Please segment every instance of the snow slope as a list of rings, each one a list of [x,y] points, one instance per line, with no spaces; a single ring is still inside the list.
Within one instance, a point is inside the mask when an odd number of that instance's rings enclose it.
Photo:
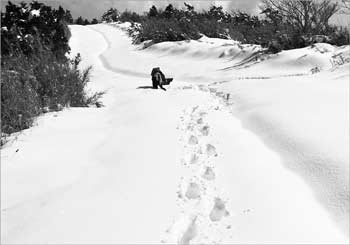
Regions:
[[[196,41],[158,44],[144,50],[134,46],[122,30],[106,25],[71,26],[72,36],[70,44],[74,53],[80,52],[83,59],[81,68],[94,65],[89,89],[108,91],[103,99],[104,108],[70,108],[58,113],[48,113],[39,118],[36,126],[23,132],[1,151],[1,241],[6,244],[21,243],[180,243],[349,243],[347,218],[349,214],[348,109],[348,63],[332,69],[329,59],[339,59],[335,55],[340,53],[346,58],[349,47],[336,48],[322,44],[299,50],[286,51],[272,57],[258,56],[259,47],[207,38]],[[150,84],[150,70],[159,65],[166,74],[176,78],[167,91],[146,89]],[[322,72],[313,75],[309,71],[317,65]],[[324,47],[328,52],[319,52]],[[277,67],[283,61],[285,65]]]
[[[279,152],[285,166],[293,171],[297,172],[313,189],[316,197],[331,213],[334,219],[340,223],[345,232],[348,232],[349,222],[349,99],[348,95],[349,87],[349,66],[346,66],[345,75],[340,72],[325,72],[321,74],[305,77],[277,79],[244,81],[236,81],[220,84],[216,89],[230,94],[231,98],[228,103],[234,103],[232,110],[242,121],[244,126],[262,137],[263,141],[274,151]]]

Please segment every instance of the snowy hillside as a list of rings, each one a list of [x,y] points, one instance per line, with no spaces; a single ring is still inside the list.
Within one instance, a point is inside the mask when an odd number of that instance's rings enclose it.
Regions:
[[[215,39],[204,37],[197,41],[160,43],[145,49],[132,44],[125,31],[114,26],[101,24],[88,26],[71,26],[72,36],[70,43],[74,55],[80,51],[82,58],[81,69],[93,64],[90,91],[106,91],[103,108],[71,108],[41,116],[34,127],[26,130],[2,150],[1,187],[1,240],[5,244],[24,243],[114,243],[226,244],[239,243],[314,243],[343,244],[349,241],[349,46],[339,47],[323,44],[296,50],[284,51],[275,55],[262,55],[260,46],[242,45],[234,41]],[[148,89],[151,84],[150,71],[158,65],[168,77],[174,77],[174,81],[165,91]]]

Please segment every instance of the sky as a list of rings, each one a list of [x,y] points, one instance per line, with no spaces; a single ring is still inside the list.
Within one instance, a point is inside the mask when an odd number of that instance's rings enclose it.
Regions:
[[[74,18],[81,16],[88,19],[101,17],[102,15],[108,8],[113,7],[118,9],[122,11],[126,9],[141,13],[149,10],[152,5],[162,8],[171,3],[177,7],[184,7],[184,3],[185,1],[192,4],[197,10],[209,8],[212,4],[223,6],[226,10],[235,9],[240,9],[252,13],[258,10],[257,6],[260,0],[224,0],[222,1],[206,0],[140,0],[39,0],[39,2],[43,2],[54,7],[56,7],[60,5],[65,8],[70,10]],[[21,2],[21,0],[10,0],[15,3]],[[2,6],[6,1],[1,0]]]
[[[58,7],[60,5],[64,8],[70,10],[74,18],[81,16],[88,19],[96,18],[99,19],[105,11],[111,7],[116,8],[122,11],[126,9],[140,13],[148,11],[151,6],[155,5],[160,8],[163,8],[170,3],[177,7],[184,7],[183,3],[186,2],[191,3],[197,10],[208,9],[211,5],[222,6],[228,11],[237,9],[254,14],[259,14],[259,9],[258,5],[262,2],[259,0],[223,0],[219,1],[211,0],[39,0],[39,2],[43,2],[54,7]],[[349,25],[350,21],[349,15],[336,15],[331,21],[331,23],[339,25]],[[16,4],[23,0],[10,0]],[[4,4],[8,1],[1,0],[2,10]],[[25,0],[26,3],[31,1]]]

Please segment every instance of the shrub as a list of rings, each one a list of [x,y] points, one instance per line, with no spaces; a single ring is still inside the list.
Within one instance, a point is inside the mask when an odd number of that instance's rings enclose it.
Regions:
[[[70,49],[68,43],[68,41],[71,35],[66,20],[66,14],[63,14],[62,11],[56,10],[35,1],[34,1],[28,6],[24,3],[16,5],[9,2],[6,8],[6,12],[1,14],[1,22],[2,26],[1,33],[1,55],[4,56],[13,54],[19,52],[23,52],[27,55],[32,55],[45,50],[49,50],[59,57],[63,57]]]
[[[9,2],[5,13],[1,13],[1,20],[2,24],[1,33],[1,125],[2,133],[9,134],[30,127],[35,117],[41,113],[51,110],[59,110],[66,106],[87,106],[93,103],[97,106],[101,105],[98,100],[102,96],[102,92],[88,96],[84,90],[89,80],[90,68],[81,73],[78,68],[81,56],[77,56],[74,60],[67,59],[66,55],[69,50],[68,42],[70,35],[66,20],[69,16],[69,12],[62,9],[56,10],[34,1],[28,7],[24,2],[17,6]]]
[[[79,25],[84,25],[97,24],[98,22],[98,20],[97,19],[93,19],[91,22],[87,19],[83,19],[83,17],[79,16],[74,22],[74,24]]]
[[[91,22],[91,24],[98,24],[100,22],[95,18],[93,18]]]
[[[32,123],[34,116],[37,116],[40,112],[40,100],[36,90],[39,87],[38,82],[32,71],[30,71],[30,65],[26,57],[21,57],[19,58],[14,58],[10,59],[2,66],[1,73],[2,80],[1,81],[1,130],[5,133],[12,133],[29,127]],[[15,69],[19,65],[24,69]]]
[[[164,19],[159,20],[151,19],[143,23],[143,24],[139,29],[134,41],[137,42],[142,42],[148,40],[152,40],[156,43],[167,41],[179,41],[189,39],[198,39],[200,36],[199,32],[193,30],[193,26],[185,21],[179,20],[181,21]]]
[[[119,17],[119,12],[118,10],[114,8],[110,8],[108,11],[103,14],[101,20],[102,18],[102,21],[110,22],[114,22],[118,21]]]
[[[51,52],[41,57],[28,57],[23,54],[9,57],[2,58],[1,81],[1,128],[3,133],[11,133],[30,127],[34,118],[42,112],[59,110],[68,106],[74,106],[85,107],[93,104],[97,106],[101,106],[99,100],[103,93],[96,93],[90,96],[86,94],[85,89],[86,85],[89,81],[90,68],[81,73],[76,66],[80,63],[78,59],[68,62],[62,62],[55,57]]]
[[[125,22],[129,22],[133,23],[136,22],[140,22],[142,21],[142,17],[138,14],[135,12],[133,12],[126,10],[125,11],[121,13],[118,19],[118,21]]]
[[[260,19],[256,16],[239,11],[229,13],[225,12],[221,6],[211,6],[208,11],[196,12],[192,5],[185,3],[185,9],[176,9],[170,4],[163,10],[153,6],[150,8],[149,12],[142,15],[131,13],[127,11],[120,13],[115,9],[111,9],[104,14],[105,21],[119,21],[140,22],[137,26],[133,25],[129,32],[136,44],[150,39],[154,43],[166,41],[177,41],[189,39],[198,39],[203,34],[209,37],[217,38],[232,39],[237,40],[243,43],[258,44],[268,48],[270,52],[277,52],[288,49],[304,47],[311,44],[317,40],[316,36],[321,35],[326,36],[325,41],[335,45],[343,45],[349,43],[349,33],[347,29],[332,26],[328,24],[328,19],[338,10],[337,5],[328,0],[324,0],[317,2],[312,0],[308,1],[298,0],[294,1],[280,0],[264,0],[261,9],[264,18]],[[304,4],[306,8],[303,16],[295,16],[292,21],[289,13]],[[280,3],[289,6],[293,6],[288,9],[275,7],[274,3]],[[296,17],[303,18],[295,22]],[[114,18],[107,17],[114,16]]]

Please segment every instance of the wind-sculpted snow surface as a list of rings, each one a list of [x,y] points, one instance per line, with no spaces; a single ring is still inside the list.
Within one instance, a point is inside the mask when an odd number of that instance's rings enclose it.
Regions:
[[[40,244],[44,243],[69,244],[159,244],[186,244],[307,243],[345,244],[349,242],[347,218],[349,214],[349,168],[348,155],[349,47],[335,47],[324,44],[297,50],[285,51],[275,55],[263,55],[259,46],[241,45],[235,41],[205,38],[195,41],[156,44],[145,49],[133,45],[124,31],[129,25],[121,25],[122,29],[102,24],[87,26],[71,26],[72,36],[70,43],[73,55],[80,51],[83,60],[81,68],[94,65],[89,90],[105,90],[104,108],[68,108],[61,112],[45,114],[38,119],[36,126],[22,133],[1,151],[1,242],[5,244]],[[159,66],[167,76],[176,78],[166,91],[149,89],[151,69]]]
[[[329,210],[333,217],[347,233],[349,226],[349,98],[349,65],[347,64],[345,69],[324,72],[319,74],[295,79],[291,78],[254,81],[234,81],[216,86],[217,90],[230,94],[230,102],[235,104],[231,107],[234,114],[241,118],[243,125],[262,137],[263,141],[274,150],[280,153],[285,167],[297,172],[314,190],[316,198]]]
[[[204,36],[197,40],[192,40],[175,42],[176,44],[175,46],[173,42],[165,42],[156,44],[151,46],[147,48],[147,51],[155,52],[164,55],[178,55],[183,56],[187,58],[198,59],[211,59],[226,58],[231,59],[237,61],[241,61],[246,59],[250,57],[257,52],[262,51],[261,47],[257,45],[241,44],[237,41],[214,38],[209,38]]]

